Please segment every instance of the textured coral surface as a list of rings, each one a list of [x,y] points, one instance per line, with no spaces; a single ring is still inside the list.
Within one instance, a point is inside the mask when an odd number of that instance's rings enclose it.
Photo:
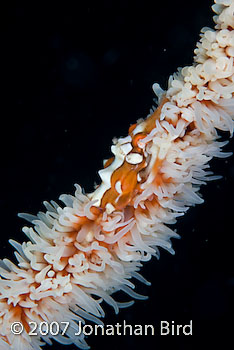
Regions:
[[[138,273],[141,263],[150,259],[152,255],[159,257],[159,246],[173,253],[170,238],[179,236],[170,228],[178,216],[182,216],[189,207],[204,202],[199,193],[200,186],[210,180],[217,178],[207,168],[212,156],[223,157],[230,155],[220,150],[227,143],[219,141],[216,129],[232,133],[233,129],[233,46],[233,3],[229,7],[216,6],[215,10],[219,15],[215,30],[204,29],[195,52],[194,65],[180,70],[169,79],[168,90],[164,91],[155,83],[153,87],[158,99],[159,108],[153,107],[147,119],[139,121],[130,127],[128,136],[114,140],[111,150],[114,156],[104,162],[104,169],[99,172],[101,183],[92,193],[85,194],[77,184],[74,196],[63,194],[60,198],[64,205],[45,202],[47,212],[34,216],[25,214],[21,215],[35,225],[23,228],[30,241],[21,245],[11,240],[17,251],[18,267],[5,258],[2,263],[1,274],[1,340],[3,349],[40,349],[40,338],[27,336],[30,321],[70,321],[71,327],[65,336],[56,336],[55,339],[64,344],[74,343],[78,346],[85,347],[86,343],[82,337],[74,337],[74,333],[78,328],[76,321],[83,319],[99,322],[98,318],[104,314],[100,301],[104,300],[118,312],[118,308],[130,305],[117,302],[112,296],[114,292],[122,290],[134,298],[145,299],[133,290],[134,286],[131,277],[147,283]],[[14,336],[10,330],[10,325],[14,320],[22,322],[26,331],[20,336]],[[50,344],[50,335],[41,338]]]

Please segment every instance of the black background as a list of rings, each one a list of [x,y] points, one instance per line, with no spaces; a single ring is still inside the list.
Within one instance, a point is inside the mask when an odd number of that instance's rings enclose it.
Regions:
[[[2,87],[0,143],[1,165],[1,188],[0,203],[1,225],[1,257],[13,258],[13,250],[7,242],[10,237],[21,242],[26,239],[21,231],[23,221],[17,218],[17,212],[28,212],[34,214],[43,209],[42,200],[58,199],[60,193],[74,193],[73,183],[79,183],[88,192],[92,191],[94,182],[99,182],[97,172],[102,166],[102,160],[109,157],[112,138],[126,135],[128,126],[148,114],[154,95],[151,88],[153,82],[159,82],[165,89],[169,75],[176,71],[177,67],[191,64],[195,45],[202,27],[212,25],[211,1],[186,2],[182,1],[118,1],[9,2],[1,11],[1,83]],[[131,308],[123,310],[116,316],[111,308],[104,305],[107,315],[104,323],[113,325],[124,320],[131,324],[154,324],[157,332],[161,320],[173,320],[177,323],[186,323],[193,319],[193,336],[115,337],[90,336],[87,341],[93,349],[138,349],[151,346],[160,350],[172,346],[176,349],[190,349],[217,342],[217,337],[223,342],[233,329],[234,293],[233,224],[234,162],[233,157],[226,160],[212,160],[211,165],[216,174],[223,174],[223,179],[209,184],[201,189],[205,203],[190,210],[176,225],[177,231],[183,238],[178,241],[174,239],[175,257],[162,250],[159,263],[154,258],[143,267],[142,274],[153,283],[151,287],[137,286],[137,291],[150,296],[147,301],[137,301]],[[224,148],[229,151],[234,149],[234,141]],[[56,343],[56,349],[66,348]],[[72,345],[66,349],[76,349]]]

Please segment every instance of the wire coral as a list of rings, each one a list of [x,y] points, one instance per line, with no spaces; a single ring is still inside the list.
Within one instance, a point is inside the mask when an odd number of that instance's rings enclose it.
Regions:
[[[111,295],[120,290],[137,299],[145,299],[134,291],[133,277],[144,283],[149,283],[138,273],[142,262],[150,260],[152,256],[159,257],[159,246],[174,254],[171,239],[180,237],[166,225],[176,223],[176,218],[183,215],[189,207],[204,202],[199,193],[200,186],[208,181],[220,178],[207,169],[209,161],[214,157],[226,157],[231,154],[222,152],[222,148],[227,142],[220,142],[217,130],[227,131],[233,134],[234,98],[234,69],[233,65],[234,49],[234,0],[216,0],[213,9],[215,13],[215,29],[203,28],[195,53],[193,65],[182,69],[170,77],[167,91],[163,91],[158,84],[154,84],[153,88],[158,100],[157,108],[153,107],[148,117],[130,126],[128,136],[114,140],[111,150],[114,156],[104,162],[104,169],[98,171],[102,182],[92,193],[85,194],[78,184],[74,195],[60,195],[63,207],[53,201],[44,203],[47,211],[36,216],[27,214],[19,215],[35,226],[22,228],[30,241],[22,244],[9,240],[16,250],[17,265],[6,259],[1,260],[0,301],[0,345],[3,350],[16,349],[39,350],[44,343],[52,344],[51,338],[65,345],[73,343],[83,349],[88,347],[83,334],[77,336],[73,335],[79,331],[78,321],[90,320],[99,323],[104,314],[101,304],[102,300],[111,305],[117,313],[120,307],[130,306],[132,302],[118,303]],[[65,333],[53,334],[30,336],[30,322],[69,322],[70,326]],[[13,335],[11,328],[12,322],[20,322],[25,330],[19,335]]]

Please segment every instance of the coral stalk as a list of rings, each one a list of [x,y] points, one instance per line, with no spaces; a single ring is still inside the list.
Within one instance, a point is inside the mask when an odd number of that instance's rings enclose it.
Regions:
[[[142,262],[150,260],[153,255],[159,258],[159,247],[164,248],[174,255],[171,240],[180,236],[166,225],[176,223],[176,218],[185,214],[189,207],[204,202],[199,192],[201,186],[210,180],[219,179],[208,168],[208,162],[214,157],[226,157],[231,154],[223,152],[222,148],[228,141],[219,141],[218,130],[227,131],[232,135],[234,124],[234,68],[233,64],[234,50],[234,0],[216,0],[213,9],[215,13],[215,29],[203,28],[195,53],[193,65],[179,70],[169,78],[168,91],[163,91],[157,83],[153,87],[159,106],[152,108],[148,117],[130,126],[128,136],[114,140],[111,150],[114,156],[104,162],[104,169],[98,171],[102,182],[92,193],[86,195],[78,184],[74,195],[60,195],[63,206],[53,202],[44,202],[46,213],[40,212],[36,215],[19,214],[35,227],[24,227],[23,231],[30,240],[22,244],[9,240],[16,250],[17,265],[6,259],[1,260],[0,275],[0,345],[3,350],[16,349],[39,350],[44,343],[52,344],[51,338],[65,345],[73,343],[82,349],[88,348],[84,335],[76,336],[79,321],[89,320],[99,323],[104,314],[101,304],[103,300],[112,306],[116,312],[122,307],[130,306],[131,302],[121,303],[117,302],[112,295],[118,291],[123,291],[133,298],[140,299],[146,298],[134,292],[133,277],[144,283],[149,284],[138,272]],[[55,320],[61,323],[61,332],[56,335],[30,336],[30,322],[51,322]],[[13,335],[11,328],[12,322],[20,322],[25,330],[19,335]],[[71,323],[69,327],[63,335],[63,321]]]

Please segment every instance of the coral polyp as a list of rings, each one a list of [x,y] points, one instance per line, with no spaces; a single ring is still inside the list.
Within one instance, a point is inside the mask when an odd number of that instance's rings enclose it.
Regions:
[[[78,184],[74,195],[60,195],[63,206],[53,201],[44,203],[47,212],[40,212],[36,215],[19,214],[32,225],[22,228],[29,240],[22,244],[9,240],[16,250],[17,265],[7,259],[1,260],[0,301],[0,341],[1,349],[6,350],[12,349],[39,350],[44,343],[52,344],[51,338],[65,345],[74,344],[83,349],[88,347],[83,334],[75,336],[79,331],[79,321],[89,320],[101,324],[100,318],[104,316],[102,300],[111,305],[117,314],[119,308],[130,306],[132,302],[117,302],[113,294],[118,291],[123,291],[132,298],[141,299],[146,298],[135,292],[132,277],[144,283],[149,284],[139,273],[143,262],[150,260],[152,256],[159,257],[159,247],[174,254],[171,239],[180,237],[170,226],[191,207],[203,202],[199,188],[208,181],[218,179],[209,168],[208,162],[214,157],[226,157],[231,154],[221,150],[229,141],[219,141],[219,129],[232,135],[234,124],[234,68],[233,64],[234,50],[234,0],[216,0],[213,10],[217,14],[214,18],[216,24],[214,29],[202,28],[201,38],[196,47],[193,65],[179,70],[169,78],[168,88],[165,92],[157,83],[152,86],[157,98],[157,106],[153,106],[148,117],[131,125],[127,136],[114,140],[111,149],[113,156],[104,162],[104,168],[99,171],[101,182],[92,193],[86,194]],[[58,334],[30,336],[30,324],[45,322],[51,324],[55,319],[57,323],[69,322],[70,326],[65,333],[63,326]],[[24,330],[18,336],[12,333],[13,322],[19,322]]]

